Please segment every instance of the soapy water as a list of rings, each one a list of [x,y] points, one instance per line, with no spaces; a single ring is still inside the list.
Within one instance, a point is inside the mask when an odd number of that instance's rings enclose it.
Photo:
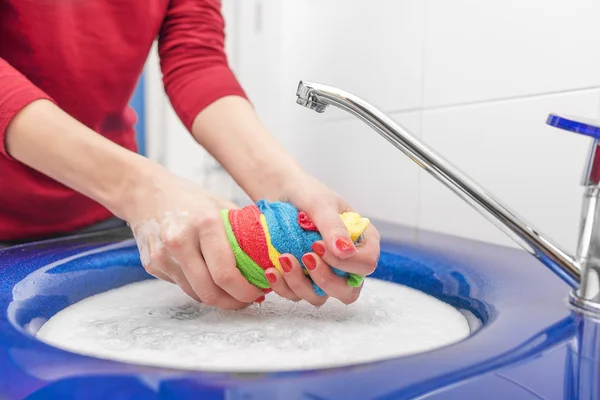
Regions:
[[[305,302],[294,303],[271,293],[262,304],[238,311],[223,311],[208,307],[189,298],[175,285],[159,280],[141,281],[85,299],[59,312],[41,327],[37,334],[38,339],[65,350],[100,358],[152,366],[194,370],[259,372],[324,368],[376,361],[427,351],[457,342],[470,335],[467,319],[451,306],[421,292],[398,284],[367,278],[360,299],[349,307],[332,298],[323,307],[316,308]]]

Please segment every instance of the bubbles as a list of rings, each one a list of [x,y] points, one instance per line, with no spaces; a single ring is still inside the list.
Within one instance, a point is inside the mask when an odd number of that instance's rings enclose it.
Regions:
[[[388,321],[389,317],[388,313],[383,309],[382,308],[374,307],[370,307],[365,314],[368,319],[369,323],[371,323],[377,326],[383,325],[384,324]]]
[[[95,326],[98,333],[106,337],[113,338],[117,338],[131,332],[130,326],[133,324],[130,320],[107,319],[109,320],[94,321],[91,325]]]
[[[274,344],[274,348],[278,351],[289,351],[292,347],[296,347],[292,340],[291,337],[282,337],[284,338],[279,338]],[[290,355],[285,355],[288,356]]]
[[[139,327],[132,330],[132,335],[135,336],[141,336],[155,334],[157,330],[156,328],[149,327],[148,325],[144,325],[144,326]]]
[[[204,346],[207,345],[211,345],[217,343],[221,340],[222,335],[218,333],[214,332],[207,331],[194,335],[190,338],[192,344],[200,345]]]
[[[177,286],[157,280],[148,280],[125,286],[84,300],[60,312],[42,326],[37,335],[40,339],[69,350],[103,358],[163,367],[193,369],[267,371],[287,369],[328,367],[383,359],[430,349],[462,339],[470,334],[468,324],[462,314],[447,305],[419,292],[401,286],[374,280],[367,286],[358,301],[348,306],[332,298],[321,308],[316,308],[305,302],[292,302],[270,293],[260,307],[254,306],[238,311],[221,311],[190,300]]]
[[[293,333],[292,337],[292,341],[294,345],[301,349],[312,349],[318,347],[322,347],[327,345],[329,340],[327,334],[323,331],[319,329],[311,328],[300,328]]]
[[[365,301],[368,305],[373,306],[377,306],[377,305],[382,303],[382,299],[378,295],[374,294],[369,294],[371,295],[366,296]]]
[[[189,337],[189,343],[194,345],[206,347],[237,348],[268,342],[269,336],[265,331],[258,329],[251,329],[249,330],[235,331],[231,332],[223,331],[208,331],[193,335]]]
[[[243,335],[248,344],[264,343],[267,339],[268,335],[265,331],[257,329],[251,329],[244,332]]]
[[[179,320],[190,320],[199,319],[205,312],[196,306],[188,305],[190,306],[186,306],[179,308],[169,308],[169,315],[172,319]]]

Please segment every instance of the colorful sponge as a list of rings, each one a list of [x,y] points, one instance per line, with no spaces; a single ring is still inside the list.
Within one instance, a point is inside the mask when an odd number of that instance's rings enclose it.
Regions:
[[[228,240],[235,256],[237,267],[248,281],[266,292],[270,292],[270,285],[264,274],[264,270],[273,267],[283,272],[278,259],[280,255],[285,253],[292,254],[302,264],[301,256],[312,251],[312,244],[322,238],[315,225],[304,212],[299,212],[297,208],[290,203],[278,202],[268,202],[261,200],[255,205],[251,205],[240,209],[222,210],[221,214],[225,227]],[[352,240],[358,242],[370,221],[353,212],[348,212],[341,215]],[[332,272],[346,279],[351,287],[359,287],[364,277],[342,271],[332,267]],[[318,295],[324,296],[325,292],[313,282],[313,288]],[[302,265],[307,276],[309,276],[306,267]]]

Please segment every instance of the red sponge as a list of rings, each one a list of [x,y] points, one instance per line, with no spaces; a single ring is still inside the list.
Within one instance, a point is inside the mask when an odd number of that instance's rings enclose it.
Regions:
[[[229,210],[229,218],[232,229],[241,249],[245,253],[264,270],[274,267],[269,257],[268,248],[264,231],[260,221],[261,212],[255,204],[241,209],[235,209]]]

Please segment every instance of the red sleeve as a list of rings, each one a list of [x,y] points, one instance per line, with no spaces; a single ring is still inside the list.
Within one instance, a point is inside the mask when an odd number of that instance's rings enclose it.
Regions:
[[[41,99],[46,99],[51,100],[51,98],[27,79],[26,77],[14,68],[6,61],[0,58],[0,154],[5,156],[10,157],[7,152],[5,138],[8,125],[18,112],[33,101]]]
[[[229,67],[224,48],[224,21],[221,11],[221,0],[171,0],[170,5],[159,36],[159,53],[165,89],[174,109],[186,127],[190,130],[195,117],[206,107],[220,98],[229,95],[235,95],[247,98],[245,93]]]

